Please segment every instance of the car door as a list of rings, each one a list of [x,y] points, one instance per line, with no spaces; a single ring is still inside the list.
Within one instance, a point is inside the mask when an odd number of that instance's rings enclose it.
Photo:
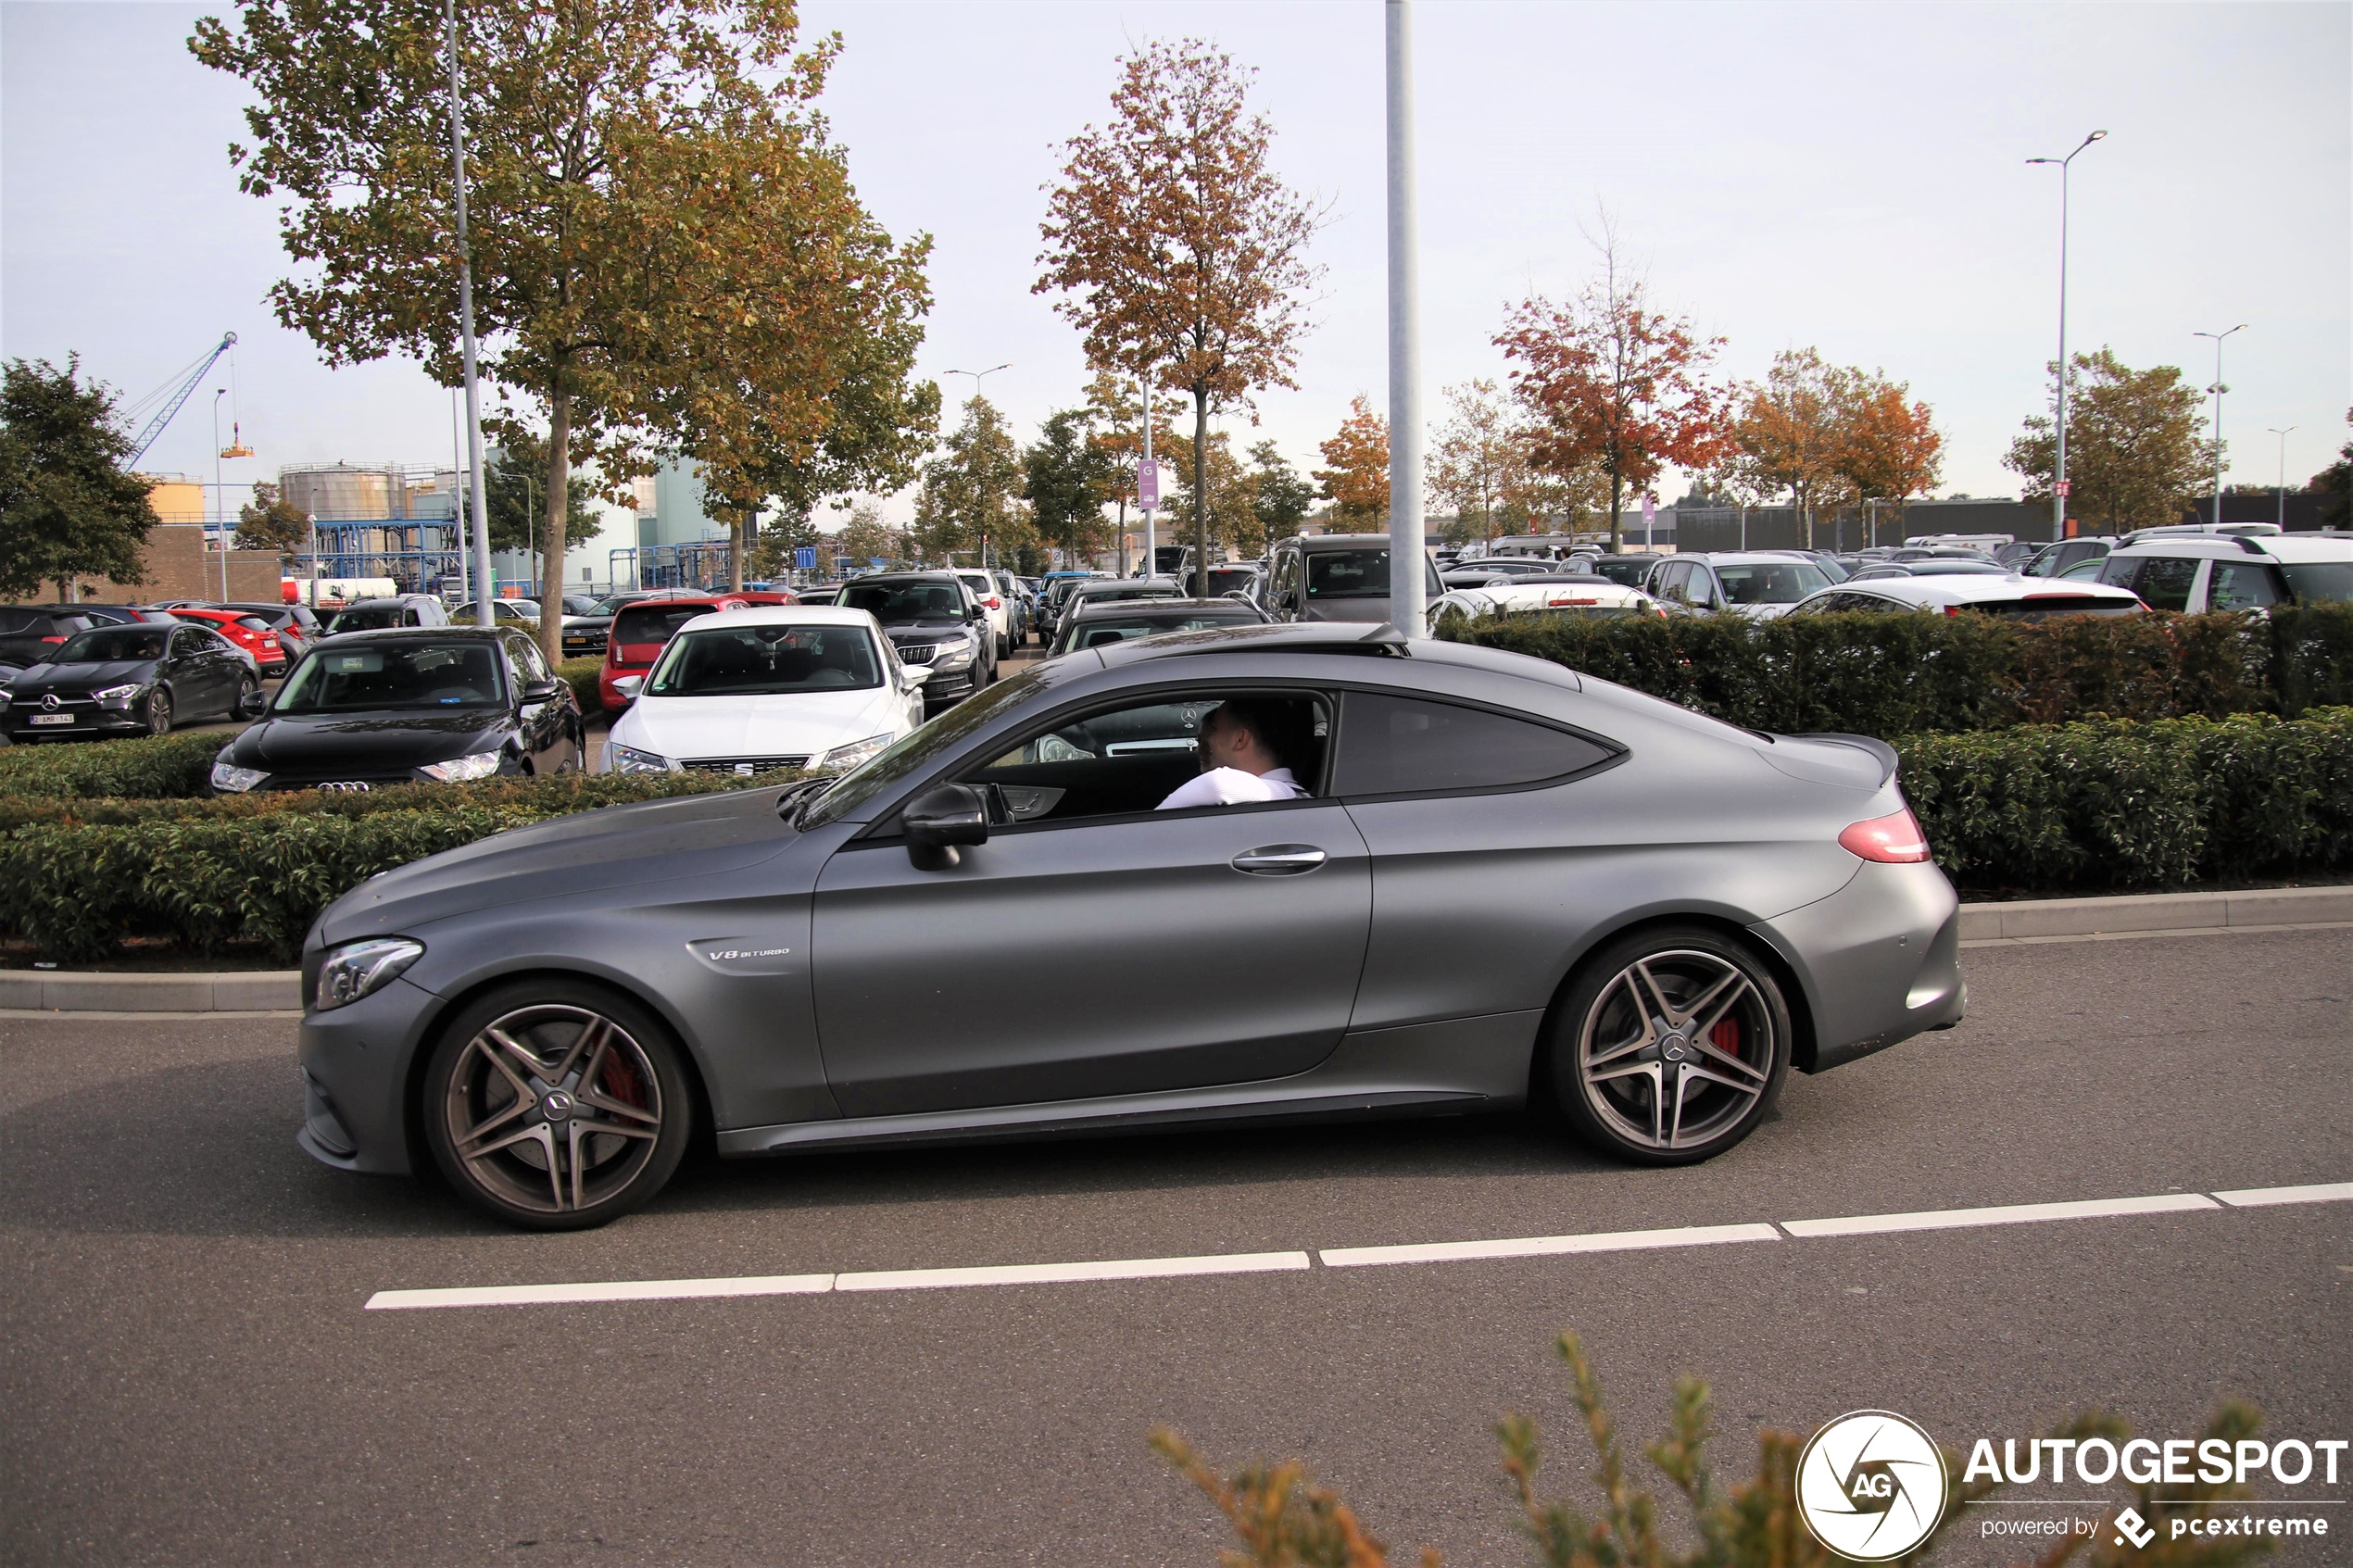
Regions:
[[[560,697],[525,698],[525,691],[548,680],[538,648],[529,638],[510,633],[500,639],[505,657],[510,700],[515,704],[520,739],[535,774],[551,774],[563,770],[566,763],[574,760],[570,755],[564,709]]]
[[[812,950],[820,1041],[833,1089],[846,1115],[873,1116],[1133,1095],[1289,1076],[1321,1062],[1345,1032],[1363,963],[1372,898],[1363,839],[1336,800],[1317,797],[1160,812],[1145,805],[1194,772],[1183,714],[1198,715],[1230,692],[1164,692],[1074,722],[1060,715],[1026,738],[992,743],[939,775],[990,786],[1004,821],[950,870],[920,870],[887,827],[834,854],[819,875]],[[1004,1008],[994,999],[1035,994],[1061,998],[1049,1009]],[[1328,699],[1294,691],[1284,697],[1328,714]]]
[[[200,673],[202,694],[196,709],[179,709],[183,716],[195,711],[232,713],[249,669],[242,650],[227,637],[208,624],[185,626],[182,630],[195,651],[195,666]]]

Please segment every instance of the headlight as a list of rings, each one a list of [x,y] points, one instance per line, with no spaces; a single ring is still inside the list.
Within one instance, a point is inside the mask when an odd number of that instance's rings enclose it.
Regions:
[[[970,663],[975,656],[975,646],[970,641],[938,644],[932,661],[934,667],[950,667]]]
[[[605,752],[610,770],[618,773],[664,773],[680,771],[672,760],[662,756],[639,750],[629,746],[608,743]]]
[[[495,750],[477,753],[439,763],[421,766],[417,771],[431,778],[444,782],[464,782],[481,779],[497,772],[503,753]]]
[[[93,697],[98,703],[111,705],[124,705],[144,687],[138,683],[131,683],[114,686],[94,693]]]
[[[421,943],[406,938],[375,938],[346,943],[327,951],[312,996],[314,1010],[330,1010],[360,999],[405,972],[425,950]]]
[[[890,744],[892,738],[887,733],[871,736],[857,742],[832,749],[824,755],[819,765],[821,770],[845,770],[856,767],[872,758]]]
[[[215,761],[210,773],[210,783],[216,790],[239,793],[250,791],[270,777],[266,771],[240,767],[232,764],[223,758]]]

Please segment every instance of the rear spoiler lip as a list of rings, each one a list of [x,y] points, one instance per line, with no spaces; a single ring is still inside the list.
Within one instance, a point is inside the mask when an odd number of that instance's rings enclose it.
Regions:
[[[1840,744],[1863,751],[1880,762],[1881,772],[1880,784],[1882,787],[1896,775],[1900,760],[1898,753],[1885,742],[1873,737],[1843,733],[1808,733],[1789,734],[1783,738]]]

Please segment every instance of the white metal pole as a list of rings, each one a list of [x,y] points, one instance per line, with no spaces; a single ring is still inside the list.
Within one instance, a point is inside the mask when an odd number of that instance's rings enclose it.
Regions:
[[[472,600],[470,550],[468,546],[468,511],[463,494],[464,464],[459,395],[453,390],[452,416],[453,466],[452,470],[453,521],[457,532],[459,576],[459,603]]]
[[[2222,522],[2223,458],[2222,434],[2222,399],[2226,391],[2222,372],[2222,346],[2224,339],[2246,327],[2245,322],[2219,333],[2196,332],[2192,335],[2210,338],[2215,343],[2216,358],[2215,380],[2210,389],[2213,395],[2212,423],[2214,453],[2213,523],[2218,529]]]
[[[1386,0],[1389,344],[1390,622],[1410,638],[1427,636],[1424,571],[1424,489],[1412,99],[1410,0]]]
[[[212,410],[213,442],[216,475],[214,486],[215,505],[218,517],[219,544],[220,561],[221,601],[226,602],[230,597],[228,563],[229,535],[226,517],[225,492],[222,487],[220,447],[218,439],[218,405],[227,389],[217,389]]]
[[[477,350],[467,221],[466,182],[459,38],[455,0],[446,0],[449,44],[450,111],[456,234],[460,264],[460,317],[472,521],[475,622],[485,629],[493,624],[492,585],[479,400]]]
[[[1155,539],[1156,507],[1142,505],[1140,472],[1139,469],[1139,504],[1144,519],[1144,543],[1142,576],[1148,579],[1157,575]],[[1149,469],[1152,463],[1152,434],[1153,414],[1151,405],[1151,389],[1149,370],[1139,380],[1142,401],[1142,466]]]
[[[2072,158],[2108,132],[2097,129],[2064,158],[2032,158],[2028,164],[2057,164],[2062,169],[2062,210],[2060,267],[2058,380],[2055,424],[2056,443],[2053,534],[2055,540],[2065,537],[2065,525],[2069,498],[2066,493],[2066,439],[2070,376],[2067,346],[2068,244],[2069,236],[2069,180]]]
[[[2279,436],[2279,462],[2278,478],[2275,495],[2277,508],[2276,524],[2284,532],[2284,446],[2286,434],[2298,427],[2291,426],[2284,429],[2271,428],[2270,433]]]

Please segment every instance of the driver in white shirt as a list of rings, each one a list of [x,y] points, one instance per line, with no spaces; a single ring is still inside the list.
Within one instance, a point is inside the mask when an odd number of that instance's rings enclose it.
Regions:
[[[1169,795],[1156,809],[1166,809],[1298,798],[1308,794],[1281,759],[1275,738],[1284,733],[1287,715],[1280,704],[1239,698],[1227,701],[1202,717],[1197,745],[1200,774]]]

